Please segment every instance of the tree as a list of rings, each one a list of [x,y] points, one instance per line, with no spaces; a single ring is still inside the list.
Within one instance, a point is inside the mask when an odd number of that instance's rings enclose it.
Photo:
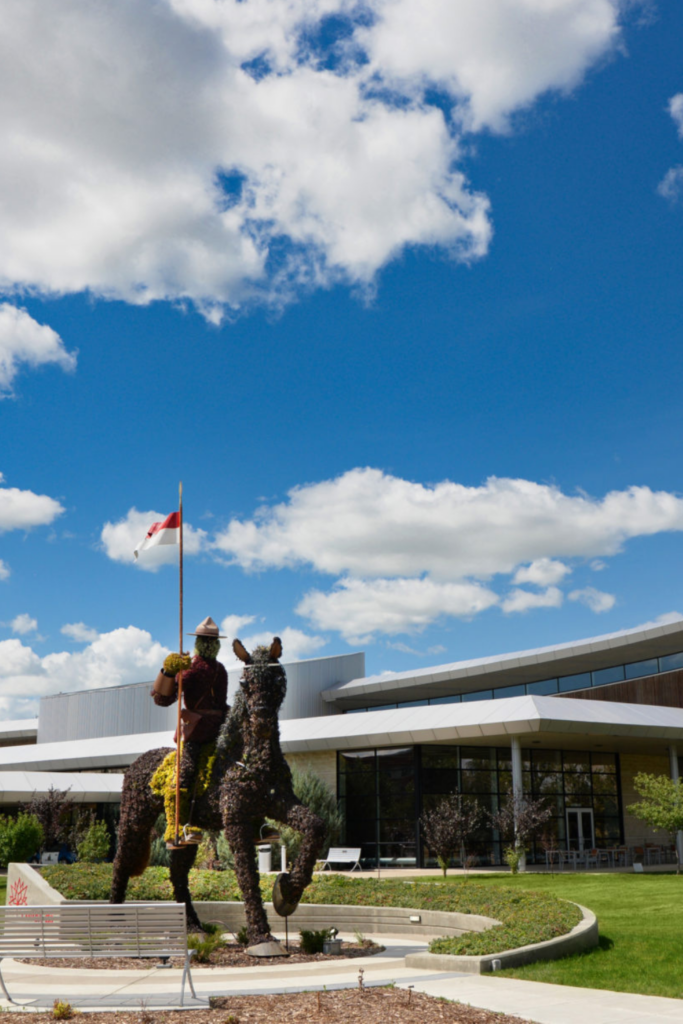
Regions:
[[[483,822],[483,811],[477,801],[465,798],[460,793],[454,792],[440,801],[436,807],[422,816],[420,822],[427,846],[435,856],[445,877],[450,860],[456,853],[460,853],[463,866],[466,860],[465,851],[466,845]]]
[[[634,786],[637,793],[644,799],[627,807],[628,812],[643,821],[656,831],[667,832],[676,851],[676,873],[680,874],[680,860],[676,834],[683,829],[683,785],[680,779],[674,781],[665,775],[658,776],[646,773],[638,773],[634,779]]]
[[[508,789],[505,805],[489,817],[491,826],[502,834],[503,838],[513,843],[511,855],[508,859],[513,873],[519,868],[524,871],[526,847],[547,823],[553,812],[544,799],[535,800],[527,796],[518,796]]]
[[[6,868],[11,861],[19,863],[25,861],[39,850],[43,839],[43,830],[41,824],[35,816],[20,812],[16,818],[0,815],[0,868]]]
[[[83,839],[77,847],[78,856],[80,861],[86,863],[98,863],[105,860],[109,852],[111,840],[107,826],[104,821],[93,821]]]
[[[336,841],[342,828],[343,820],[335,795],[327,784],[312,769],[299,770],[292,767],[292,784],[294,793],[305,806],[322,819],[326,826],[326,834],[323,847],[325,851]],[[293,861],[297,857],[301,842],[301,834],[290,827],[267,819],[269,824],[277,827],[286,849],[289,860]]]
[[[73,802],[68,796],[70,790],[62,791],[51,786],[47,793],[43,796],[35,796],[22,810],[38,819],[43,829],[43,843],[46,848],[58,847],[62,841],[66,840],[69,827],[68,821],[70,817],[74,806]]]

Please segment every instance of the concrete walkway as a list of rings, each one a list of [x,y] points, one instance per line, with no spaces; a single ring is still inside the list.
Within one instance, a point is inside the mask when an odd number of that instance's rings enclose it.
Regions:
[[[186,988],[185,1008],[205,1006],[210,995],[220,996],[290,992],[356,987],[361,967],[365,984],[371,986],[394,983],[399,987],[413,986],[415,990],[545,1024],[670,1024],[683,1020],[683,1001],[660,998],[457,973],[447,974],[405,968],[404,956],[425,949],[426,942],[375,936],[386,948],[381,955],[345,961],[296,964],[281,963],[269,967],[194,969],[193,977],[199,1001],[195,1001]],[[51,968],[5,960],[1,966],[11,995],[27,1010],[46,1010],[57,997],[70,1001],[76,1008],[89,1011],[178,1008],[182,971],[173,969],[110,971]],[[1,1009],[9,1009],[3,998]]]

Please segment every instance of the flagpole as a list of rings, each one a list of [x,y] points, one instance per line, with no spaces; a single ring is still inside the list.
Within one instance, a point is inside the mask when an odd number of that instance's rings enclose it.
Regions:
[[[181,716],[183,675],[182,670],[178,673],[178,704],[177,727],[176,776],[175,825],[175,845],[179,845],[180,813],[180,765],[182,746],[181,731],[182,725]],[[183,651],[183,515],[182,492],[182,480],[179,484],[179,645],[178,652],[182,657]]]

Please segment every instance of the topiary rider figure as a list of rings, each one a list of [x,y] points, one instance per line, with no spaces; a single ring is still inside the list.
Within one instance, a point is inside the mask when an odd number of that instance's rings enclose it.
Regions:
[[[227,702],[228,677],[225,667],[216,660],[221,647],[218,627],[211,617],[207,617],[191,635],[196,637],[194,656],[191,660],[188,654],[169,654],[151,692],[156,705],[167,708],[178,700],[178,672],[183,671],[182,683],[183,707],[181,711],[182,746],[177,735],[173,738],[181,750],[180,785],[190,798],[189,817],[191,818],[193,792],[196,784],[202,745],[215,742],[229,709]],[[192,842],[200,841],[201,833],[194,828]]]

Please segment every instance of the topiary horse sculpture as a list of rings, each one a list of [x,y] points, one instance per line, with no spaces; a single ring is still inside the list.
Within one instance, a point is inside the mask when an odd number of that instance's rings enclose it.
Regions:
[[[209,831],[224,830],[235,859],[237,880],[244,899],[250,945],[272,941],[261,896],[253,846],[265,817],[280,821],[303,833],[301,849],[290,875],[282,873],[276,881],[276,899],[283,913],[291,912],[309,883],[325,833],[325,824],[298,800],[293,791],[291,773],[280,747],[278,713],[286,692],[286,675],[279,661],[282,651],[281,641],[276,637],[270,648],[260,646],[250,655],[237,639],[232,648],[245,665],[241,686],[217,741],[215,755],[210,750],[203,767],[210,775],[205,791],[195,795],[191,809],[192,825]],[[167,747],[149,751],[133,762],[125,774],[110,903],[123,903],[129,879],[142,874],[149,862],[153,824],[164,809],[164,797],[150,786],[172,749]],[[186,904],[188,925],[196,930],[201,926],[190,897],[189,872],[196,858],[197,846],[193,844],[170,850],[170,876],[176,901]]]
[[[324,822],[300,801],[293,792],[291,772],[280,747],[278,712],[286,692],[286,675],[278,660],[282,652],[281,642],[276,637],[270,648],[258,647],[250,656],[239,640],[233,642],[233,651],[246,664],[240,686],[248,714],[242,716],[242,761],[228,770],[221,791],[221,803],[226,837],[234,855],[236,875],[244,899],[250,943],[254,944],[272,941],[259,886],[259,877],[253,853],[253,835],[265,818],[271,818],[300,832],[303,837],[299,853],[290,873],[278,875],[273,892],[274,908],[285,917],[294,910],[312,877],[314,866],[325,837],[326,829]]]

